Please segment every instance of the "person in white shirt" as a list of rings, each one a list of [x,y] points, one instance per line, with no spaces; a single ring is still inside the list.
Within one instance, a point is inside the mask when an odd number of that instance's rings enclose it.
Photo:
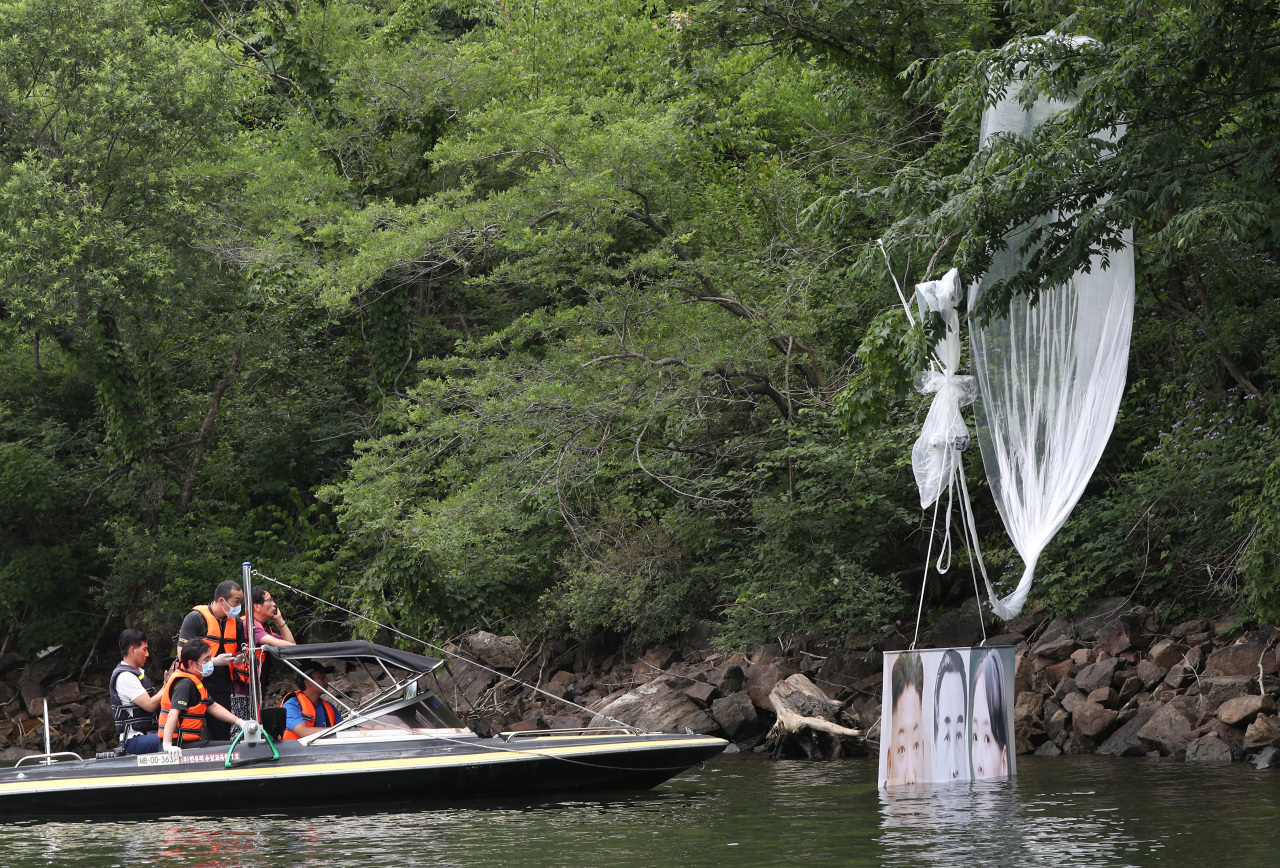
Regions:
[[[110,677],[109,692],[116,729],[120,737],[120,743],[125,752],[136,755],[158,752],[161,748],[156,716],[160,706],[160,697],[143,671],[149,655],[148,642],[145,634],[135,629],[126,629],[120,636],[119,645],[123,661],[116,666]]]

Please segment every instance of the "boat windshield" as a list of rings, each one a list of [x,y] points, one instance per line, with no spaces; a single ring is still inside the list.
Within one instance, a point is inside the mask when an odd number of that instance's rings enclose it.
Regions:
[[[461,729],[466,726],[443,701],[432,692],[420,696],[417,702],[399,706],[380,713],[371,713],[365,719],[371,724],[412,730]]]

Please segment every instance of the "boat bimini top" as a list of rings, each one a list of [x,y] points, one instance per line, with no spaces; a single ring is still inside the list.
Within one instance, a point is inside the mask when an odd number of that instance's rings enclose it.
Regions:
[[[358,699],[347,695],[332,685],[321,688],[324,695],[340,706],[343,720],[333,727],[300,739],[303,744],[337,741],[396,741],[426,736],[471,737],[476,736],[433,691],[418,682],[445,665],[442,660],[363,641],[291,645],[266,647],[265,652],[291,669],[298,677],[319,687],[304,666],[306,662],[324,660],[357,661],[376,687],[368,695]]]

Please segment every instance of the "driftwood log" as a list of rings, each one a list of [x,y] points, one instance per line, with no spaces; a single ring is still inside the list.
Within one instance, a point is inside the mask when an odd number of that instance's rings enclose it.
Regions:
[[[768,697],[778,719],[766,738],[766,745],[771,745],[774,757],[801,752],[810,758],[830,758],[848,755],[865,755],[867,751],[865,739],[861,730],[846,727],[837,722],[837,717],[844,707],[843,703],[832,699],[804,675],[795,674],[775,685]]]

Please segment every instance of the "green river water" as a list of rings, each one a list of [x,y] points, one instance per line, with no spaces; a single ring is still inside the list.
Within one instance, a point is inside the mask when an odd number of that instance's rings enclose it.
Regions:
[[[451,808],[434,805],[399,805],[373,810],[215,819],[177,818],[88,823],[27,823],[0,825],[0,866],[168,866],[186,868],[234,866],[377,866],[581,866],[623,868],[646,866],[1031,866],[1217,866],[1243,868],[1280,865],[1280,771],[1256,771],[1242,764],[1208,767],[1169,761],[1023,757],[1013,783],[922,787],[890,799],[876,790],[873,759],[810,763],[743,757],[723,757],[649,792],[534,802],[492,802]]]

